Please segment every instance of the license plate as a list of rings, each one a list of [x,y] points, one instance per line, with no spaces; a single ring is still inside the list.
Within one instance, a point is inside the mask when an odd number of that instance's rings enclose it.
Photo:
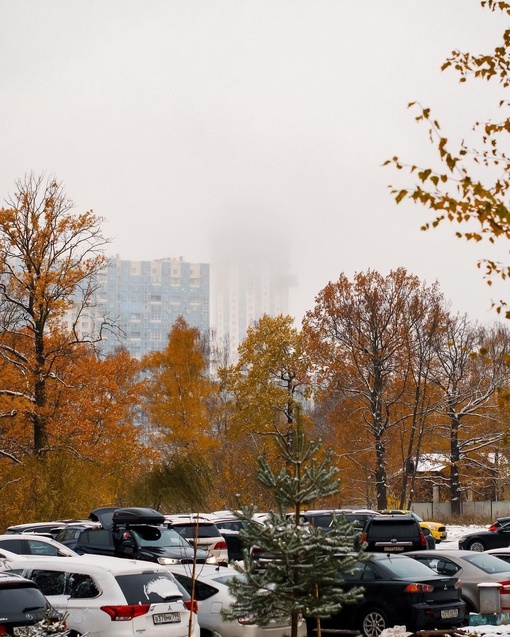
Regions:
[[[441,618],[444,619],[454,618],[458,617],[458,609],[449,609],[447,610],[441,610]]]
[[[403,547],[393,547],[387,546],[389,547],[384,547],[384,551],[389,552],[401,552],[403,551]]]
[[[172,612],[170,613],[165,613],[157,614],[153,615],[153,620],[154,624],[176,623],[181,621],[181,617],[180,613],[176,612]]]

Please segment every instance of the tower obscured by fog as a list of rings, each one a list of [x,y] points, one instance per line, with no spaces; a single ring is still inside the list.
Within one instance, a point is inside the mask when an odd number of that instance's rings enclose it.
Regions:
[[[215,229],[212,250],[211,273],[211,324],[218,342],[224,343],[228,342],[231,358],[236,359],[238,345],[246,338],[246,330],[265,314],[272,316],[289,313],[289,289],[297,284],[290,272],[287,243],[282,233],[277,231],[274,224],[264,226],[258,219],[245,216],[244,222],[240,219],[223,225],[223,229]]]

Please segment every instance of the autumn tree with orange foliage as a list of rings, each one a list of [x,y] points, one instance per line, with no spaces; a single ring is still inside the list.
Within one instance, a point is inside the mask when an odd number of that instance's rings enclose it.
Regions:
[[[207,458],[219,445],[213,426],[217,387],[209,378],[203,344],[199,330],[189,325],[183,317],[179,317],[171,328],[167,345],[162,351],[150,353],[142,359],[142,368],[146,375],[144,386],[144,405],[152,431],[151,444],[159,453],[160,462],[168,468],[163,474],[172,475],[171,466],[173,462],[182,463],[184,457],[188,459],[188,473],[194,474],[195,486],[201,485],[202,492],[210,491],[211,486],[207,469]],[[186,480],[182,474],[178,479],[180,484],[174,485],[177,493]],[[172,506],[172,502],[164,497],[166,508]],[[168,488],[168,484],[161,484],[160,489]],[[161,467],[154,469],[161,474]]]
[[[9,420],[11,427],[3,429],[3,439],[18,450],[14,457],[23,459],[14,464],[6,459],[0,464],[0,482],[4,487],[0,494],[0,503],[7,499],[13,503],[8,509],[9,519],[3,520],[0,513],[0,525],[28,519],[60,519],[86,516],[93,509],[102,504],[132,504],[133,485],[144,474],[146,465],[153,457],[152,451],[140,442],[139,428],[134,422],[140,400],[139,363],[123,349],[103,359],[99,357],[92,347],[83,345],[81,351],[75,350],[74,355],[59,361],[58,369],[59,377],[66,379],[66,384],[52,384],[48,392],[47,405],[53,416],[48,423],[49,450],[43,458],[20,452],[23,427],[22,413]],[[24,444],[30,446],[30,438]]]
[[[333,428],[331,438],[343,438],[343,455],[356,469],[352,475],[362,478],[361,489],[374,484],[376,505],[380,510],[388,507],[388,476],[400,470],[403,476],[423,447],[427,421],[433,410],[434,402],[439,399],[430,378],[434,357],[434,342],[445,328],[446,315],[443,299],[437,285],[427,287],[401,267],[385,277],[376,272],[357,273],[351,282],[343,273],[337,282],[328,284],[317,296],[315,308],[307,313],[303,322],[303,333],[307,341],[308,354],[317,369],[317,400],[324,417]],[[409,494],[403,486],[401,500]],[[354,483],[345,480],[351,487],[351,499]],[[395,440],[399,440],[399,446],[395,448]]]
[[[97,285],[97,276],[107,261],[102,251],[106,244],[100,229],[101,219],[89,211],[81,214],[73,214],[73,204],[68,198],[61,184],[52,178],[45,182],[42,176],[30,175],[16,182],[17,191],[7,202],[7,207],[0,210],[0,357],[22,377],[23,383],[14,387],[0,386],[0,396],[21,398],[25,426],[31,429],[34,455],[42,455],[48,450],[50,443],[48,429],[51,416],[47,401],[50,385],[66,382],[57,375],[58,362],[82,342],[75,329],[63,330],[61,323],[66,311],[72,308],[79,317],[90,300]]]
[[[227,445],[233,445],[226,459],[233,481],[244,494],[251,494],[253,501],[257,501],[257,494],[253,492],[258,456],[265,453],[271,458],[279,450],[273,438],[277,437],[291,443],[295,428],[297,415],[300,411],[303,428],[311,425],[301,410],[311,392],[310,369],[300,333],[294,326],[292,317],[281,315],[274,317],[265,315],[248,328],[246,337],[238,348],[239,362],[218,370],[222,390],[228,397],[229,415],[226,421],[225,438]]]
[[[125,492],[129,477],[135,475],[142,455],[135,457],[140,448],[133,424],[132,407],[139,399],[137,394],[136,367],[125,353],[102,361],[98,357],[92,339],[81,337],[75,325],[86,310],[98,285],[97,276],[106,264],[103,249],[107,242],[101,234],[101,219],[91,212],[75,214],[62,185],[55,180],[30,175],[16,182],[17,191],[0,210],[0,449],[0,503],[9,502],[9,508],[1,507],[6,516],[0,523],[11,523],[33,518],[86,516],[90,505],[108,503]],[[64,324],[64,316],[69,309],[75,321],[70,327]],[[102,329],[114,326],[97,325],[96,340],[100,340]]]

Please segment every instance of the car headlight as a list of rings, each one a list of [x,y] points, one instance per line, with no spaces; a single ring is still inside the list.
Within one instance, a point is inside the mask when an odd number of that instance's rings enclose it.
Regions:
[[[157,557],[157,562],[162,565],[171,565],[180,564],[180,560],[175,558],[163,557]]]
[[[215,556],[211,556],[207,558],[205,560],[207,564],[217,564],[217,560]]]
[[[466,536],[461,536],[458,541],[459,542],[463,542],[466,538]]]

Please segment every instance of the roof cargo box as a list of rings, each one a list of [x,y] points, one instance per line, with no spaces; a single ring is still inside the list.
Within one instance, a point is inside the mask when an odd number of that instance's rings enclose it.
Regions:
[[[116,509],[113,513],[113,525],[134,524],[162,525],[166,522],[164,516],[156,510],[149,508],[135,507]]]

